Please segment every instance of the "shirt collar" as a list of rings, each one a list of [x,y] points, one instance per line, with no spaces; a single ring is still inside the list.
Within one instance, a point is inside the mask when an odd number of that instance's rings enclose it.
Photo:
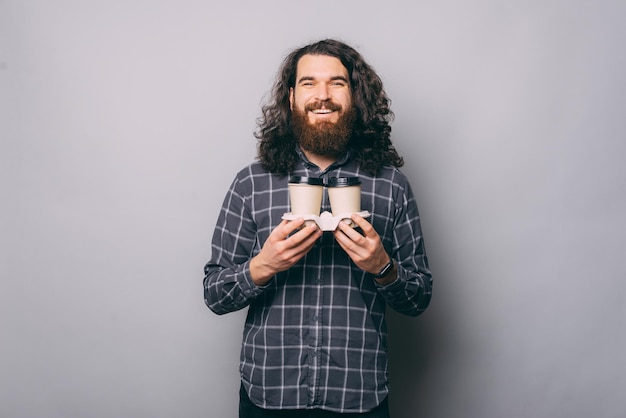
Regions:
[[[345,165],[349,161],[350,157],[350,150],[343,154],[340,158],[329,166],[326,171]],[[296,151],[301,160],[308,166],[313,166],[317,167],[316,165],[310,162],[298,144],[296,144]]]

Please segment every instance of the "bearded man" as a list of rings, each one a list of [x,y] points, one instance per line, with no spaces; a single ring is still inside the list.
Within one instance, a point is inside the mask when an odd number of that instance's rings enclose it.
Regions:
[[[390,141],[392,111],[380,78],[357,51],[344,43],[329,38],[295,50],[285,58],[277,78],[270,103],[264,106],[256,136],[259,140],[258,159],[237,174],[226,196],[213,234],[211,258],[205,267],[204,290],[205,303],[217,315],[248,308],[240,359],[240,417],[389,417],[386,306],[406,315],[417,316],[427,308],[431,298],[432,280],[424,247],[418,210],[409,182],[399,169],[404,163]],[[325,232],[314,222],[282,219],[289,210],[288,183],[290,176],[321,178],[326,184],[331,177],[358,177],[361,183],[361,206],[371,217],[352,214],[351,223],[340,221],[335,230]],[[323,193],[322,210],[331,210],[327,194]]]

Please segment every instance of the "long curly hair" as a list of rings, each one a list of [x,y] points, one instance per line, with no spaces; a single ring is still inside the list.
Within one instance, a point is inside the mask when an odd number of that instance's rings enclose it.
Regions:
[[[348,146],[352,155],[362,169],[374,175],[384,166],[402,166],[404,162],[392,144],[390,138],[393,113],[390,108],[390,100],[385,93],[381,79],[356,50],[342,42],[331,39],[326,39],[295,50],[285,58],[279,71],[270,98],[270,102],[262,107],[262,115],[258,120],[258,128],[254,135],[258,140],[258,159],[265,169],[273,173],[285,175],[292,171],[298,159],[295,145],[297,141],[293,134],[291,123],[290,88],[295,87],[297,64],[303,55],[323,55],[338,58],[347,70],[349,75],[353,106],[355,111],[355,120]]]

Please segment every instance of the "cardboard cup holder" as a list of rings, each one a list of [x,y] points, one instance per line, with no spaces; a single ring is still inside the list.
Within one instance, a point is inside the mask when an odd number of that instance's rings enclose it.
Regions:
[[[348,220],[348,223],[352,224],[351,219],[352,212],[343,213],[333,216],[331,212],[325,211],[318,216],[313,214],[307,215],[295,215],[289,212],[284,214],[281,218],[291,221],[300,218],[304,219],[306,221],[314,221],[322,231],[334,231],[342,220]],[[364,218],[370,217],[370,213],[367,211],[356,212],[356,214]]]

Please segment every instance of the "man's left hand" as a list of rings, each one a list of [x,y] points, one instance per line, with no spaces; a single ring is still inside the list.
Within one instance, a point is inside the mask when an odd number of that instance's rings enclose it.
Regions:
[[[380,237],[369,222],[357,214],[353,214],[351,220],[362,230],[363,234],[360,233],[343,221],[339,222],[337,229],[333,232],[335,239],[357,266],[361,269],[372,274],[376,274],[380,272],[390,260],[390,258],[383,246]],[[397,271],[395,266],[385,278],[384,282],[392,282],[397,276]],[[378,280],[380,284],[382,280]]]

